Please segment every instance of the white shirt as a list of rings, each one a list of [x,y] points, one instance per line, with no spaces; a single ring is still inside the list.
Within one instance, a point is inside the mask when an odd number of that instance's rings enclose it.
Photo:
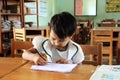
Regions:
[[[73,63],[76,64],[81,63],[84,59],[84,54],[80,46],[81,45],[79,45],[71,40],[68,45],[68,47],[65,51],[61,51],[55,48],[54,49],[54,45],[53,47],[52,45],[49,40],[49,39],[46,38],[41,36],[36,36],[33,40],[32,42],[34,46],[34,48],[36,48],[39,52],[40,53],[45,53],[47,56],[48,62],[55,62],[60,59],[65,59],[69,61],[69,63]]]

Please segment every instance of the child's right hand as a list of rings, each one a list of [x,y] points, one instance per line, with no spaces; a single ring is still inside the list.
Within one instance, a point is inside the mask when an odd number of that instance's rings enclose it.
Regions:
[[[37,65],[43,65],[47,63],[47,59],[46,61],[43,59],[37,54],[35,54],[33,58],[33,62]]]

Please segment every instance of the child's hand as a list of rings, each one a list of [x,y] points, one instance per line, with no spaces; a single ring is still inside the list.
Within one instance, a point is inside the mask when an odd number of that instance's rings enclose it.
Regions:
[[[34,54],[36,55],[33,57],[33,62],[37,65],[43,65],[47,63],[47,58],[46,59],[44,54],[43,56],[46,60],[45,60],[42,58],[37,54]]]
[[[60,59],[55,62],[57,63],[62,64],[66,64],[70,63],[66,60],[64,59]]]

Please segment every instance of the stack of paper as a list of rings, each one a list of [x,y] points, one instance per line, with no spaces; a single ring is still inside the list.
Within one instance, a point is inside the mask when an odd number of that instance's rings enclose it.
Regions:
[[[62,64],[52,63],[48,63],[45,65],[32,65],[31,69],[34,70],[42,70],[49,71],[62,72],[70,72],[78,65],[76,64]]]
[[[120,80],[120,65],[102,65],[98,68],[97,69],[93,74],[90,79],[91,80]]]

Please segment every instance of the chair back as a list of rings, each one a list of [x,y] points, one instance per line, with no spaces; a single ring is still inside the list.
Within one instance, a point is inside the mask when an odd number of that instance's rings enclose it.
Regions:
[[[97,66],[97,65],[101,65],[101,44],[91,45],[87,44],[84,44],[80,45],[83,51],[85,56],[85,61],[84,59],[83,64],[91,64]],[[90,55],[92,55],[92,60],[90,59]]]
[[[113,41],[112,38],[113,37],[113,31],[110,28],[109,30],[97,30],[97,29],[93,29],[91,30],[91,44],[101,43],[102,44],[102,60],[105,60],[106,59],[108,60],[109,64],[112,64],[112,41]],[[103,62],[103,61],[102,62]]]
[[[11,39],[11,51],[12,57],[21,57],[22,55],[23,50],[29,49],[29,48],[33,47],[32,42],[24,41],[17,41],[13,39]]]
[[[115,20],[111,19],[105,19],[101,21],[100,27],[115,27]]]
[[[13,27],[13,36],[14,40],[25,41],[26,41],[26,35],[25,28],[17,28]]]

